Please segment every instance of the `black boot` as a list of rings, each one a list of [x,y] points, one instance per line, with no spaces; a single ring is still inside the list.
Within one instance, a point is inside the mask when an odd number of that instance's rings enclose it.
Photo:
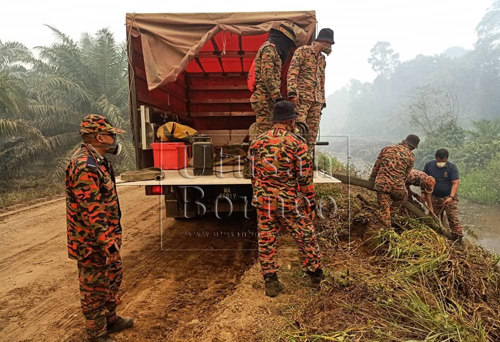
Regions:
[[[107,328],[107,332],[110,333],[118,332],[119,331],[132,327],[134,322],[132,317],[121,317],[119,316],[116,321],[110,324],[108,324]]]
[[[282,289],[279,282],[278,278],[277,273],[273,273],[271,274],[267,274],[264,276],[266,291],[266,295],[270,297],[276,297]]]
[[[314,271],[306,271],[306,273],[310,276],[311,282],[311,284],[315,287],[319,287],[321,282],[324,278],[324,276],[323,272],[321,268],[319,268]]]

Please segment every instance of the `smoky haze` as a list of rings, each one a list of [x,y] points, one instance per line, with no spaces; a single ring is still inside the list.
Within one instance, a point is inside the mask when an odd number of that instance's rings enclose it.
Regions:
[[[0,172],[5,177],[30,173],[37,175],[42,169],[55,176],[64,173],[64,160],[79,141],[74,135],[84,114],[91,112],[105,113],[130,132],[127,90],[127,63],[122,44],[125,38],[125,13],[130,12],[224,12],[316,10],[319,29],[329,27],[335,31],[335,44],[327,60],[326,75],[327,107],[323,110],[320,138],[331,142],[327,150],[345,161],[349,155],[361,167],[370,167],[381,146],[401,141],[409,132],[418,134],[422,141],[417,153],[417,168],[431,158],[436,148],[449,148],[453,160],[458,162],[464,177],[463,187],[495,189],[491,181],[483,184],[481,173],[500,174],[500,159],[498,155],[500,104],[500,0],[454,1],[438,1],[362,0],[306,3],[302,1],[272,2],[258,0],[250,2],[201,2],[138,3],[130,1],[104,2],[91,0],[84,2],[8,2],[1,7],[5,14],[0,22],[0,53],[14,53],[5,58],[0,54],[0,70],[6,77],[10,90],[9,101],[0,103]],[[121,166],[125,169],[134,163],[134,148],[131,137],[127,137]],[[500,200],[500,192],[480,200],[490,203]],[[36,159],[38,164],[32,169],[23,166]],[[348,135],[351,143],[348,151],[346,140]],[[55,162],[58,166],[58,172],[53,172]],[[471,190],[471,196],[482,197]],[[342,135],[333,140],[330,135]]]
[[[495,0],[473,26],[475,30],[474,42],[470,45],[464,40],[460,43],[453,39],[443,39],[440,43],[440,49],[434,53],[420,53],[412,58],[405,58],[404,48],[388,40],[380,40],[373,43],[370,51],[364,54],[364,61],[376,76],[370,81],[353,78],[341,88],[336,90],[327,97],[327,108],[323,111],[321,127],[323,136],[335,134],[349,134],[352,139],[352,157],[363,157],[368,164],[372,162],[379,148],[385,144],[399,141],[409,133],[417,133],[423,140],[422,149],[417,154],[420,163],[433,156],[433,150],[439,146],[458,151],[474,136],[487,135],[485,127],[496,127],[500,118],[500,96],[498,92],[500,88],[500,1]],[[344,144],[333,144],[332,149],[345,150]]]
[[[262,0],[251,1],[226,1],[210,2],[204,1],[172,2],[102,1],[92,0],[81,2],[54,0],[41,3],[36,1],[8,2],[2,4],[2,13],[6,14],[0,22],[0,41],[19,41],[29,48],[48,45],[54,42],[54,35],[43,24],[51,25],[77,41],[83,32],[94,33],[107,26],[118,41],[125,39],[125,16],[126,12],[149,13],[219,12],[273,11],[316,10],[319,28],[329,27],[334,29],[336,42],[332,54],[327,60],[326,91],[330,94],[346,85],[351,79],[358,79],[364,82],[373,80],[376,75],[366,61],[374,44],[378,41],[389,41],[400,55],[402,60],[412,59],[419,54],[431,55],[440,53],[450,46],[462,46],[468,49],[472,48],[476,38],[474,28],[491,4],[491,0],[478,0],[438,1],[430,0],[412,1],[388,0],[372,1],[366,0],[318,1],[310,3],[296,0],[271,2]]]

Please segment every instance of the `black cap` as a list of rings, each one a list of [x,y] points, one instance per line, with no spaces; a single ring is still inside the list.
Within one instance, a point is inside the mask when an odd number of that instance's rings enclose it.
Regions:
[[[334,39],[334,32],[333,30],[328,28],[323,28],[325,29],[321,29],[316,39],[316,41],[324,41],[328,42],[332,44],[335,44]]]
[[[295,112],[294,104],[292,102],[283,100],[278,102],[274,105],[274,109],[272,119],[273,122],[283,122],[289,120],[298,118],[298,116]]]
[[[420,138],[416,135],[411,134],[407,136],[405,140],[401,141],[404,143],[406,143],[408,144],[414,148],[417,149],[420,141]]]

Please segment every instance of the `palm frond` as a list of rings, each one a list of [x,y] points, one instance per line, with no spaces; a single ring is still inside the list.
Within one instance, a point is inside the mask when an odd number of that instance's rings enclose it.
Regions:
[[[23,93],[20,82],[17,78],[13,77],[10,73],[0,69],[0,112],[6,112],[19,113],[21,109],[24,104]]]
[[[2,149],[0,153],[0,172],[3,176],[10,175],[19,175],[41,155],[47,151],[50,147],[46,139],[30,140],[23,139],[18,141],[18,143],[9,148]]]
[[[119,81],[121,74],[120,70],[126,60],[121,57],[121,46],[117,44],[112,33],[107,29],[100,29],[92,39],[91,44],[88,44],[90,39],[80,42],[80,46],[87,45],[88,49],[82,49],[84,59],[89,67],[94,70],[97,77],[95,86],[96,94],[102,95],[110,98],[114,93],[120,81]]]
[[[64,34],[64,33],[53,26],[47,24],[43,25],[47,27],[51,30],[55,37],[59,41],[65,44],[71,45],[75,45],[76,46],[75,42],[66,34]]]
[[[119,140],[123,145],[123,150],[119,157],[120,169],[120,171],[124,171],[132,169],[134,169],[136,164],[135,148],[131,140],[132,139],[126,139],[126,137],[120,137]]]
[[[41,131],[44,135],[49,136],[56,135],[64,133],[75,133],[79,131],[80,126],[80,122],[77,120],[57,120],[57,116],[53,115],[42,116],[30,122],[31,125]],[[75,118],[80,116],[80,113],[76,113]]]
[[[95,83],[96,76],[92,69],[90,69],[84,60],[84,56],[79,44],[75,43],[70,37],[53,27],[48,25],[46,25],[56,36],[58,38],[58,42],[53,44],[50,46],[39,46],[35,48],[39,51],[40,58],[48,64],[50,65],[57,66],[59,72],[76,82],[87,85],[89,87]]]
[[[124,120],[123,112],[124,112],[123,108],[120,108],[112,103],[105,97],[103,95],[95,104],[96,108],[98,112],[110,119],[113,124],[121,128],[126,129],[125,124],[126,126],[128,121]]]
[[[78,99],[90,102],[92,101],[92,96],[90,92],[80,84],[67,77],[52,74],[51,76],[46,74],[42,76],[44,77],[39,77],[36,83],[37,89],[32,89],[32,91],[41,89],[55,91],[60,91],[67,92],[68,95],[75,95]]]
[[[65,151],[62,157],[56,159],[54,170],[51,176],[55,179],[63,179],[65,175],[65,170],[71,159],[76,150],[80,147],[81,143],[81,142],[74,144],[71,148],[70,148]]]
[[[24,45],[18,42],[9,42],[3,43],[0,39],[0,68],[4,68],[9,65],[13,63],[25,62],[29,62],[32,60],[33,56],[30,50]]]
[[[22,174],[24,170],[29,168],[27,166],[38,160],[56,152],[67,149],[74,144],[79,138],[77,134],[73,133],[69,133],[46,138],[41,135],[38,140],[26,139],[18,140],[18,143],[11,147],[3,149],[0,153],[0,173],[3,175],[7,175]]]
[[[71,133],[66,133],[60,134],[53,136],[47,138],[49,144],[50,144],[51,148],[53,151],[62,149],[66,149],[70,146],[71,146],[81,139],[79,134],[77,133],[79,132],[69,132]]]
[[[30,138],[31,140],[40,141],[44,140],[44,138],[40,131],[21,120],[0,119],[0,135],[5,138],[8,137],[21,137]],[[48,147],[48,142],[46,142],[46,146]]]

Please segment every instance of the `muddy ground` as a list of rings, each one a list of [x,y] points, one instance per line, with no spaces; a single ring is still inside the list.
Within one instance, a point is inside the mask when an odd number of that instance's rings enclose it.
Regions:
[[[136,321],[134,329],[114,335],[118,341],[234,341],[238,340],[259,341],[266,340],[270,330],[277,329],[285,323],[279,313],[293,304],[294,296],[286,290],[277,300],[266,297],[256,258],[256,238],[255,221],[239,217],[231,219],[175,220],[162,218],[163,234],[160,233],[159,197],[145,197],[143,188],[121,188],[119,192],[123,212],[124,242],[122,253],[124,264],[124,280],[122,286],[122,304],[118,313],[134,317]],[[0,214],[0,329],[0,341],[84,341],[83,317],[80,311],[76,263],[67,258],[65,242],[65,200],[60,199],[10,212]],[[283,266],[283,277],[300,271],[297,250],[289,237],[283,237],[280,252],[280,262]],[[304,286],[304,296],[311,290]]]

